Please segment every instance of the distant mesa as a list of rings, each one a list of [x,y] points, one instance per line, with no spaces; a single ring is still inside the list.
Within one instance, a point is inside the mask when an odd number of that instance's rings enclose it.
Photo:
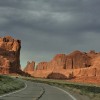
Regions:
[[[37,64],[39,65],[37,65],[35,70],[34,71],[30,73],[30,70],[29,72],[27,71],[29,73],[33,76],[36,77],[44,78],[61,79],[75,79],[80,78],[78,79],[83,78],[87,78],[87,79],[91,77],[92,80],[92,78],[97,79],[99,79],[100,77],[100,72],[99,74],[100,68],[100,53],[97,53],[93,50],[92,49],[89,53],[83,52],[77,50],[67,55],[65,54],[58,54],[55,56],[54,57],[51,61],[47,62],[41,62]],[[84,80],[80,80],[82,81]]]

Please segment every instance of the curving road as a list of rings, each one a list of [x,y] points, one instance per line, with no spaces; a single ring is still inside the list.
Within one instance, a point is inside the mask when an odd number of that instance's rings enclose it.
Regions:
[[[39,100],[76,100],[76,98],[75,98],[67,92],[63,90],[53,86],[51,86],[47,84],[39,84],[44,87],[45,91],[45,93],[43,95]]]
[[[26,80],[27,87],[22,90],[12,94],[5,95],[0,97],[0,100],[77,100],[75,98],[68,93],[60,89],[46,84],[40,83],[35,83],[27,81]]]

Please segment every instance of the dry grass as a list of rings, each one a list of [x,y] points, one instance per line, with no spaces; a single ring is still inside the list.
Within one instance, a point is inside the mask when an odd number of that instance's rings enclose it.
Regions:
[[[6,76],[0,75],[0,95],[6,93],[14,91],[24,87],[25,85],[23,82],[17,79]]]

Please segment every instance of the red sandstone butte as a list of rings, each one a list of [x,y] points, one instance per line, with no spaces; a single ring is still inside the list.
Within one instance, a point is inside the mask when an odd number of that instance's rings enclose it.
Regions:
[[[15,73],[19,73],[21,71],[20,68],[20,56],[21,42],[22,41],[14,39],[10,36],[5,36],[7,37],[0,37],[0,74],[6,74]]]
[[[27,65],[24,70],[25,74],[26,73],[32,74],[35,68],[35,62],[34,61],[30,62],[28,60]]]

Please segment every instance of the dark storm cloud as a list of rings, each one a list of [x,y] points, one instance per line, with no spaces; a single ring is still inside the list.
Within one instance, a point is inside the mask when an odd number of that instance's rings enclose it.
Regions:
[[[66,53],[70,51],[72,51],[76,49],[84,50],[95,49],[100,52],[100,49],[98,45],[100,34],[100,15],[99,11],[100,7],[100,0],[0,0],[0,31],[1,35],[11,35],[17,38],[22,40],[22,46],[21,55],[22,63],[24,63],[29,59],[34,59],[38,61],[45,59],[49,60],[51,56],[57,53]]]
[[[35,1],[31,0],[27,1],[28,0],[8,0],[8,3],[7,2],[1,3],[3,6],[1,6],[4,14],[5,17],[6,15],[6,18],[4,17],[7,22],[8,19],[8,24],[9,24],[15,27],[20,27],[20,25],[23,29],[24,27],[34,30],[32,29],[37,30],[41,32],[43,32],[47,34],[47,32],[50,32],[52,34],[56,33],[59,34],[70,34],[74,32],[77,34],[80,34],[80,31],[90,31],[92,28],[92,31],[95,27],[98,31],[99,29],[99,25],[98,18],[100,17],[98,7],[97,5],[100,3],[98,1],[96,6],[96,3],[92,1],[78,0],[48,0],[50,1],[44,0],[33,0]],[[11,27],[10,25],[8,28]],[[61,10],[62,12],[59,11]],[[62,11],[64,10],[65,12]],[[6,5],[8,4],[8,6]],[[38,7],[39,5],[39,9]]]

